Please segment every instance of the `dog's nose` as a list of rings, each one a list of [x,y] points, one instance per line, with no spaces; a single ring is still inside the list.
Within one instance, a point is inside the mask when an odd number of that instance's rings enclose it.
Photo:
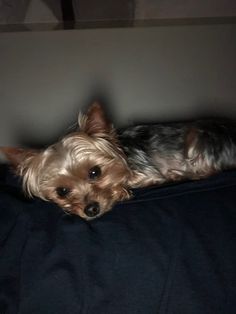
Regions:
[[[94,202],[89,204],[85,207],[84,212],[86,215],[86,216],[91,218],[96,216],[98,215],[100,211],[100,207],[98,202]]]

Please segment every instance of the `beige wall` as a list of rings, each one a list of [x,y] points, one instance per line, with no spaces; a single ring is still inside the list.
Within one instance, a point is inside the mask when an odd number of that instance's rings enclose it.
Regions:
[[[90,99],[100,97],[105,99],[117,124],[122,125],[135,121],[184,119],[202,115],[223,115],[236,117],[236,25],[209,25],[207,26],[178,26],[143,28],[59,31],[46,32],[4,33],[0,34],[0,145],[11,145],[52,141],[70,125],[76,121],[77,112],[89,103]]]

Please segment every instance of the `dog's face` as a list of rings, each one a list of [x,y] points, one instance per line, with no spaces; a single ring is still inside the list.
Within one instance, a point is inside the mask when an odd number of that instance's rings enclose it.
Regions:
[[[16,173],[22,177],[23,187],[29,196],[36,196],[42,199],[55,202],[67,212],[76,214],[86,219],[95,218],[110,210],[114,203],[129,198],[129,192],[126,188],[130,173],[125,157],[122,151],[119,147],[115,132],[112,126],[105,118],[102,108],[97,104],[93,104],[85,117],[80,115],[79,122],[80,130],[65,136],[62,140],[42,151],[32,151],[14,148],[7,148],[5,147],[1,149],[16,168]]]

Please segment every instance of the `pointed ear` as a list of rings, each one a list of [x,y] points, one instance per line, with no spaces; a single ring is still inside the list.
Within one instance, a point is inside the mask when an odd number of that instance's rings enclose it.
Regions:
[[[113,129],[112,125],[108,120],[102,107],[98,102],[94,102],[90,107],[85,117],[84,124],[83,122],[81,126],[83,131],[90,135],[103,134],[107,134],[111,133]]]
[[[37,151],[35,150],[26,149],[14,147],[0,147],[0,152],[2,152],[14,168],[17,168],[25,159],[29,157],[34,156],[37,154]]]

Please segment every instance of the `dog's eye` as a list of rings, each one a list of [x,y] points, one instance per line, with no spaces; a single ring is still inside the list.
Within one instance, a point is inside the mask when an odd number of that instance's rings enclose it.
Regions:
[[[98,179],[101,175],[101,168],[99,166],[96,166],[92,167],[89,171],[89,175],[88,173],[89,179],[94,180]]]
[[[67,196],[71,191],[69,188],[65,187],[58,187],[57,189],[56,187],[56,192],[59,197],[63,198]]]

